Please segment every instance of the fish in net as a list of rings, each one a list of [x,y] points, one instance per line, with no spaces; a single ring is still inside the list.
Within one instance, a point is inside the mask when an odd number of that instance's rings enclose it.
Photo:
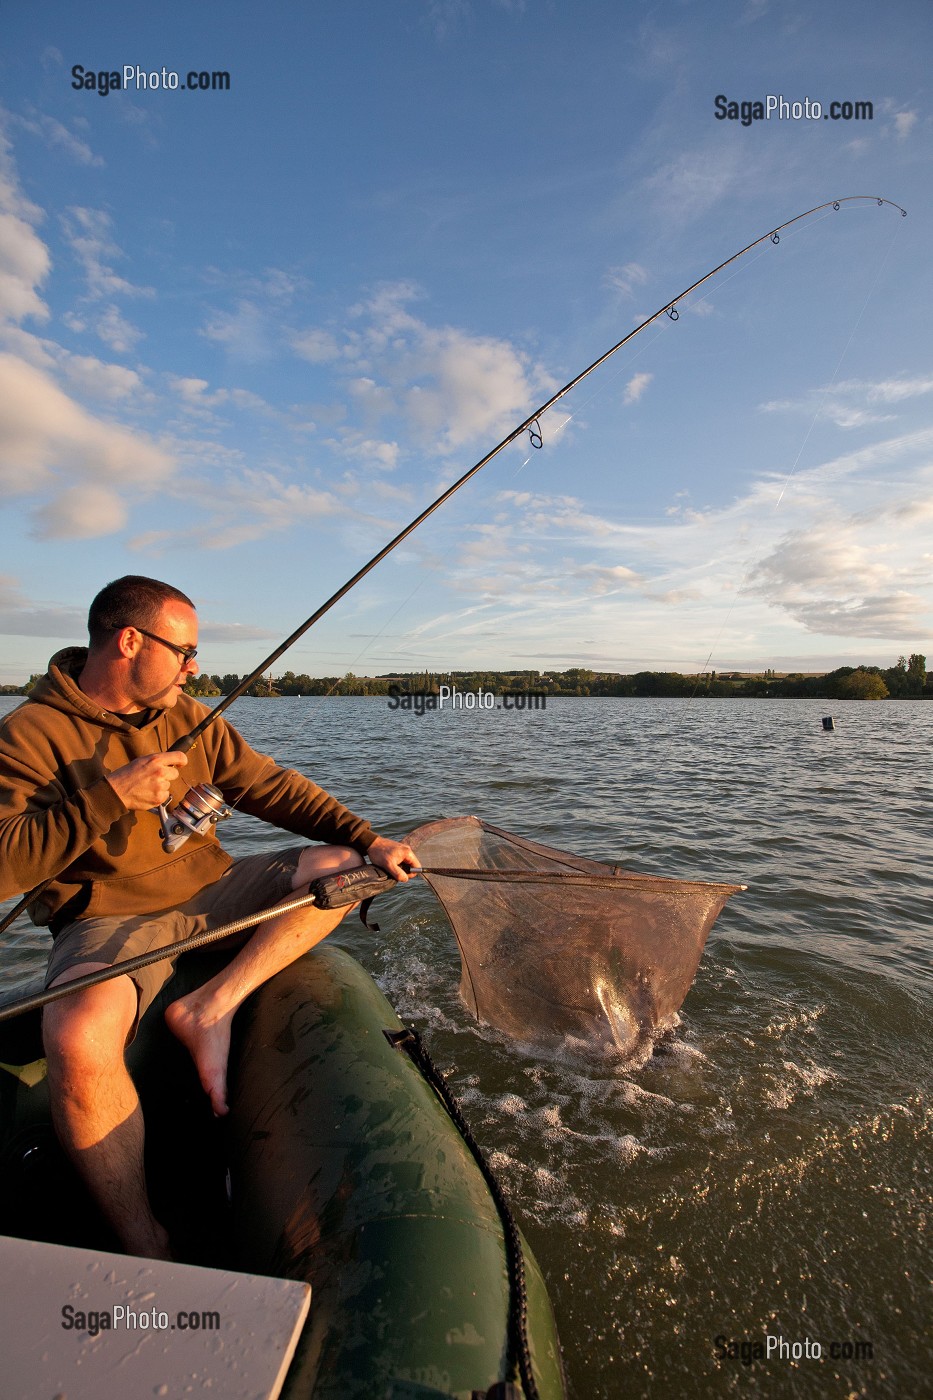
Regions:
[[[408,838],[424,869],[424,878],[439,899],[452,926],[462,958],[461,997],[477,1020],[521,1041],[577,1043],[605,1049],[629,1059],[648,1053],[660,1033],[671,1027],[693,981],[709,931],[727,900],[746,886],[692,881],[641,875],[532,842],[471,816],[436,821],[417,828]]]

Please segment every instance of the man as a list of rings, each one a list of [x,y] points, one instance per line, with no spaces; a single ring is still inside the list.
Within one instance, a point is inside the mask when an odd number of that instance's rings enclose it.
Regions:
[[[110,584],[93,601],[89,615],[90,648],[68,648],[52,658],[48,674],[0,727],[0,898],[54,878],[31,912],[55,934],[46,985],[56,985],[284,900],[320,876],[361,865],[363,855],[402,882],[418,860],[410,847],[381,836],[308,779],[257,753],[220,717],[187,754],[172,749],[204,715],[203,706],[182,692],[188,678],[196,674],[197,616],[190,598],[164,582],[129,575]],[[152,1213],[144,1182],[142,1112],[123,1055],[141,1017],[174,971],[170,960],[75,993],[46,1008],[43,1025],[53,1116],[61,1141],[128,1251],[142,1256],[171,1258],[167,1233]],[[226,1114],[226,1069],[233,1015],[250,993],[329,934],[346,912],[307,908],[261,923],[220,974],[167,1008],[166,1023],[191,1053],[216,1115]],[[237,808],[303,837],[325,842],[232,862],[213,834],[192,837],[171,856],[162,849],[157,805],[178,802],[190,785],[212,781]]]

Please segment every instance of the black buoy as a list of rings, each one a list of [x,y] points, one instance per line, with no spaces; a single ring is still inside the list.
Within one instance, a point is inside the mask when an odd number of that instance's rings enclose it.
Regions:
[[[824,716],[822,719],[822,724],[824,731],[833,731],[835,727],[833,716]]]

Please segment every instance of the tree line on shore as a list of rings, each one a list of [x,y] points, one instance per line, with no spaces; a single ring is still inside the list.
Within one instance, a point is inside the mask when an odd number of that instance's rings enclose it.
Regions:
[[[262,676],[245,693],[253,697],[302,696],[384,696],[405,691],[437,694],[441,685],[454,686],[461,692],[491,691],[495,694],[533,692],[543,696],[646,697],[766,697],[840,699],[933,699],[933,674],[927,676],[925,655],[913,653],[886,670],[875,666],[841,667],[829,673],[778,673],[770,669],[761,673],[705,672],[699,675],[646,671],[630,675],[574,667],[562,672],[478,670],[471,671],[399,673],[363,678],[349,672],[342,676],[314,677],[287,671],[280,677]],[[203,673],[189,679],[186,690],[190,695],[208,698],[232,693],[243,677],[232,673],[221,675]],[[0,694],[27,694],[40,677],[34,674],[24,686],[0,686]]]

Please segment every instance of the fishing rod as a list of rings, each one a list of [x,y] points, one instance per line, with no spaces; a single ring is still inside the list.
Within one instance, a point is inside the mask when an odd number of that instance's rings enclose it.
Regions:
[[[828,208],[838,211],[843,204],[866,201],[896,209],[906,218],[907,210],[887,198],[859,194],[825,202],[771,228],[712,269],[666,303],[566,383],[424,509],[336,591],[206,715],[189,733],[173,744],[171,752],[189,752],[201,736],[263,673],[421,524],[511,443],[527,431],[532,448],[540,449],[544,444],[540,419],[554,405],[649,326],[666,314],[672,322],[680,319],[676,304],[768,239],[777,246],[782,231]],[[171,850],[193,832],[203,834],[226,815],[222,794],[210,784],[201,784],[172,812],[160,810],[165,848]],[[52,876],[24,897],[0,924],[1,935],[56,877]],[[197,816],[185,809],[185,804],[193,795]]]
[[[292,633],[193,728],[173,749],[186,753],[205,730],[305,633],[420,525],[501,452],[524,433],[528,432],[532,448],[541,448],[544,441],[539,419],[562,398],[639,334],[665,314],[673,321],[680,319],[676,304],[767,239],[776,245],[780,242],[780,233],[794,224],[830,207],[837,212],[844,203],[868,200],[897,209],[906,218],[906,210],[892,201],[876,196],[858,195],[825,202],[771,229],[722,262],[668,302],[580,372],[536,409],[483,457],[460,477],[398,533]]]

